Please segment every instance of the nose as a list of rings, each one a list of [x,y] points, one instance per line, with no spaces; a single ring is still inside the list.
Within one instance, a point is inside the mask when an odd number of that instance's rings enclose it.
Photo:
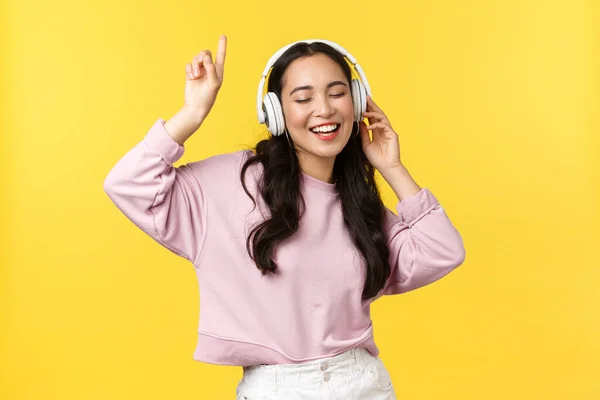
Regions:
[[[324,117],[328,117],[334,112],[334,108],[330,102],[329,98],[326,96],[317,96],[315,103],[315,116]]]

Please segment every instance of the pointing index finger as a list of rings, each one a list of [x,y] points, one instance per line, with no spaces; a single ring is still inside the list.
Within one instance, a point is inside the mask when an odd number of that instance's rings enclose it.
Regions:
[[[221,67],[222,69],[224,64],[226,56],[226,53],[227,39],[226,35],[221,35],[219,40],[217,53],[216,58],[216,64]]]

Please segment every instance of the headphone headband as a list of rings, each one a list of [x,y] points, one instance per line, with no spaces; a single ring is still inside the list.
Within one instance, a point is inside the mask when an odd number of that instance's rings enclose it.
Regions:
[[[266,77],[274,64],[284,52],[294,45],[300,43],[306,43],[321,42],[330,46],[336,50],[349,60],[354,68],[366,90],[367,95],[371,96],[370,86],[364,73],[354,57],[342,47],[334,42],[318,39],[311,39],[309,40],[302,40],[287,45],[278,50],[268,61],[264,69],[259,83],[257,95],[257,111],[259,123],[265,123],[266,116],[262,108],[263,100],[263,94]]]

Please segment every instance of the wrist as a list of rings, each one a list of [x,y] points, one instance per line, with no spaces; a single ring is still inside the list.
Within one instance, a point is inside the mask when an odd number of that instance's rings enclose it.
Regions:
[[[421,190],[421,188],[412,177],[407,168],[404,165],[400,164],[386,169],[380,170],[382,176],[390,186],[400,201],[417,193]]]
[[[205,117],[199,110],[192,107],[185,106],[165,123],[165,128],[168,134],[178,143],[183,146],[186,140],[194,133],[198,130]]]
[[[381,175],[385,178],[386,176],[390,177],[395,176],[405,175],[409,174],[408,170],[400,161],[399,163],[385,167],[379,168],[378,169]]]
[[[190,121],[200,126],[208,114],[208,113],[201,109],[188,104],[184,104],[179,113]]]

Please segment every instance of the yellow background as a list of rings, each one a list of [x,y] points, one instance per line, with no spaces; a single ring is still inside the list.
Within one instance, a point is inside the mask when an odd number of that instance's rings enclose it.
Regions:
[[[219,33],[228,34],[229,43],[224,86],[209,118],[187,145],[183,163],[254,144],[265,133],[255,119],[255,91],[265,62],[279,47],[296,40],[319,37],[338,42],[358,59],[370,81],[374,97],[399,133],[403,160],[419,184],[434,192],[463,236],[468,254],[464,266],[438,283],[405,295],[384,298],[373,305],[376,341],[401,399],[600,399],[600,271],[599,6],[597,1],[313,1],[283,3],[279,1],[55,1],[14,0],[2,3],[1,143],[2,219],[0,346],[0,399],[233,399],[242,368],[209,365],[193,361],[198,313],[198,290],[192,265],[160,247],[124,217],[103,192],[103,179],[119,158],[135,145],[158,118],[168,119],[183,105],[184,65],[205,47],[215,51]],[[396,203],[391,190],[383,185],[384,200],[391,208]]]

